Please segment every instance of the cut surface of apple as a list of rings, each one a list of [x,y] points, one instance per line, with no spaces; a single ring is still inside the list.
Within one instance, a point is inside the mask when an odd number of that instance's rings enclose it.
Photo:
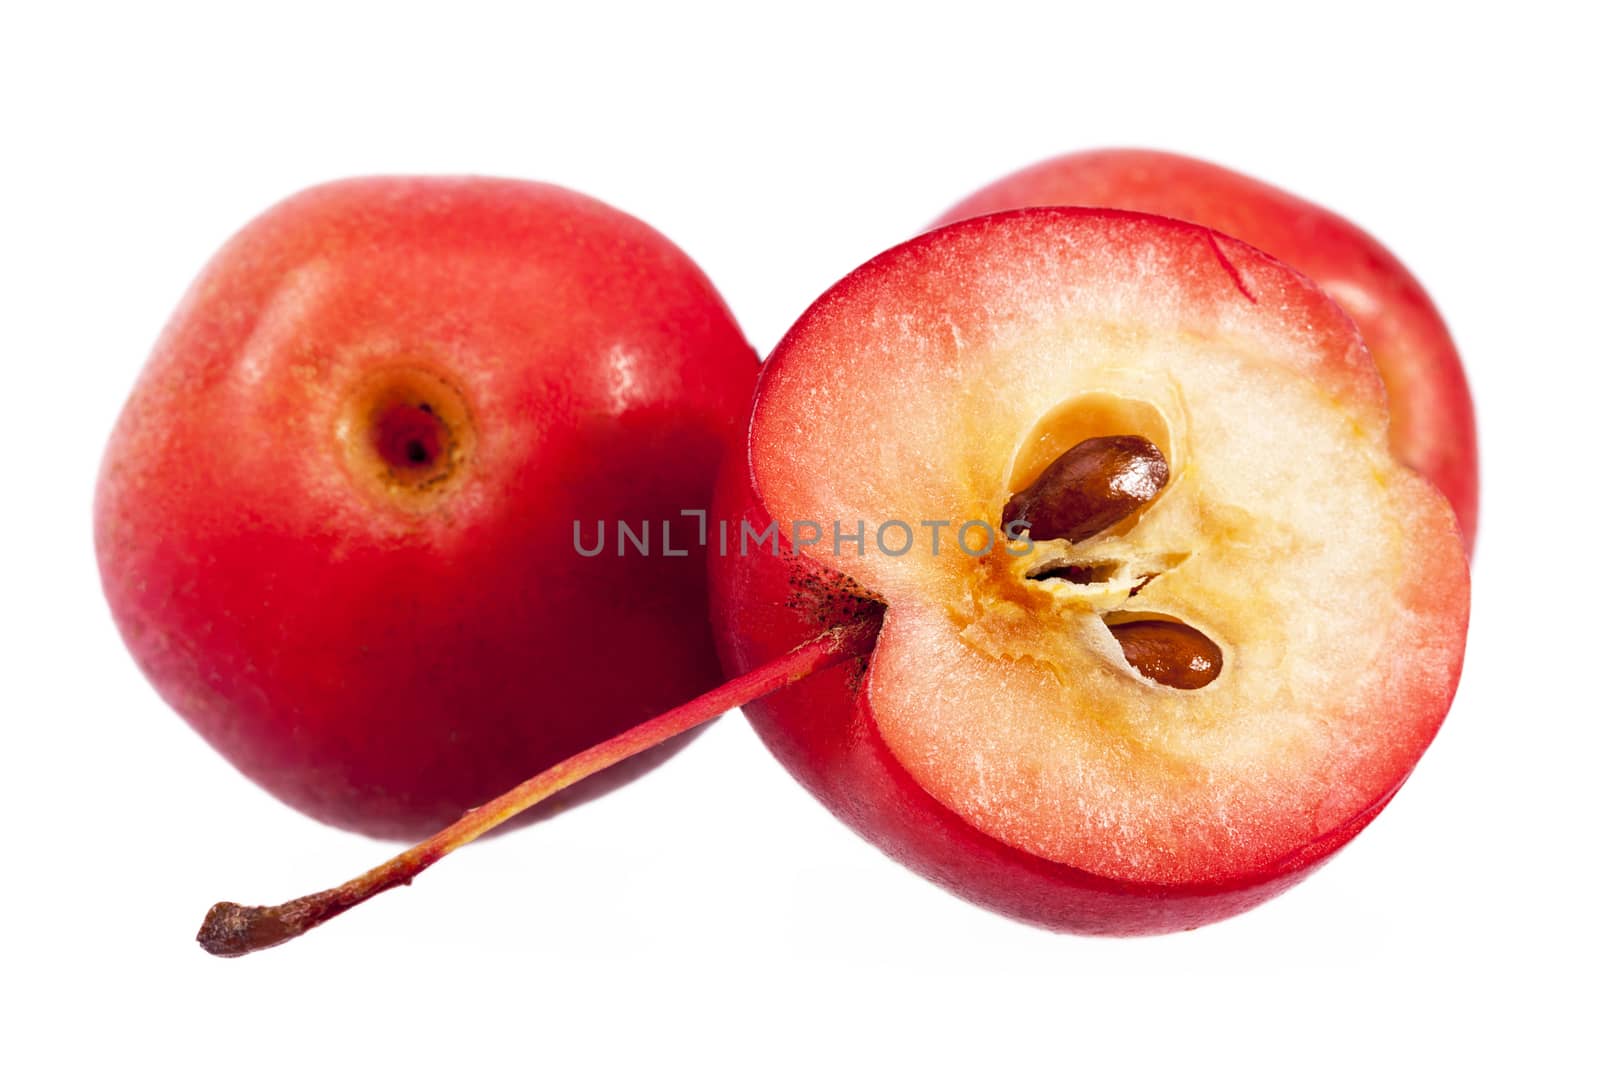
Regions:
[[[1453,504],[1470,552],[1475,537],[1479,506],[1478,464],[1474,409],[1466,375],[1448,328],[1422,285],[1387,247],[1342,216],[1264,182],[1202,160],[1160,151],[1118,148],[1069,153],[1017,171],[972,194],[941,217],[941,224],[996,211],[1052,205],[1114,208],[1168,216],[1210,227],[1245,241],[1307,274],[1336,300],[1356,322],[1387,387],[1391,414],[1390,446],[1401,461],[1430,479]]]
[[[714,562],[713,606],[724,658],[740,670],[828,623],[850,591],[887,603],[882,632],[863,679],[814,679],[746,709],[768,745],[827,805],[888,852],[961,894],[1019,918],[1059,928],[1114,933],[1155,933],[1225,917],[1285,887],[1365,825],[1409,773],[1445,716],[1459,672],[1469,607],[1465,554],[1445,498],[1389,454],[1383,387],[1354,326],[1330,299],[1301,276],[1247,245],[1188,223],[1109,211],[1042,209],[982,217],[924,235],[869,262],[823,296],[787,335],[766,367],[753,407],[747,464],[725,471],[718,504],[723,519],[775,520],[792,542],[785,554],[735,553]],[[1148,442],[1166,463],[1142,504],[1085,537],[1007,538],[1006,509],[1070,449],[1095,440]],[[1176,634],[1179,676],[1136,661]],[[1204,673],[1185,675],[1189,648],[1210,648]],[[812,524],[846,539],[794,537]]]

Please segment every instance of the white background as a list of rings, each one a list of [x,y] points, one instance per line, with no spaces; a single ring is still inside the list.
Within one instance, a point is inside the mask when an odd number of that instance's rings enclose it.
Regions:
[[[141,1051],[162,1061],[809,1062],[1473,1061],[1595,1062],[1595,701],[1593,601],[1596,247],[1593,26],[1529,2],[1484,19],[1455,4],[1430,17],[1385,5],[1129,8],[1119,4],[879,9],[809,2],[779,14],[758,3],[699,13],[672,3],[641,10],[267,4],[253,13],[140,5],[0,15],[1,355],[0,468],[5,474],[0,632],[0,786],[5,792],[0,1060],[114,1062]],[[203,910],[218,896],[270,902],[332,883],[386,856],[389,847],[315,825],[246,783],[155,698],[122,649],[97,590],[88,512],[99,449],[153,338],[190,278],[232,229],[304,184],[360,172],[476,172],[556,180],[642,216],[680,243],[713,277],[762,352],[825,285],[1002,172],[1066,149],[1122,144],[1164,147],[1212,158],[1328,204],[1382,237],[1427,284],[1453,327],[1478,396],[1485,490],[1468,665],[1451,718],[1409,785],[1379,821],[1311,881],[1249,915],[1191,934],[1125,943],[1053,936],[994,917],[944,894],[852,837],[791,781],[735,715],[638,785],[555,820],[469,849],[418,881],[283,949],[236,962],[209,959],[190,940]]]

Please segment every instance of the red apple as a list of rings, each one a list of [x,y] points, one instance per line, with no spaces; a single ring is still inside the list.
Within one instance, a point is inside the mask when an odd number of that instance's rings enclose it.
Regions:
[[[1250,245],[1180,221],[1098,210],[1040,209],[984,217],[931,232],[873,259],[822,296],[780,342],[758,385],[747,442],[722,473],[714,515],[732,530],[777,528],[788,541],[779,555],[737,542],[712,561],[712,613],[726,666],[744,672],[858,614],[886,611],[866,672],[817,674],[745,707],[756,730],[785,766],[838,816],[891,856],[965,898],[1030,923],[1083,933],[1142,934],[1189,928],[1242,911],[1295,883],[1363,828],[1399,788],[1441,724],[1459,676],[1469,610],[1466,557],[1448,501],[1390,454],[1383,385],[1354,325],[1317,286]],[[953,541],[969,521],[996,532],[989,551],[970,554]],[[1037,523],[1030,542],[998,532],[1022,514]],[[931,551],[935,523],[946,523],[942,552]],[[984,528],[972,527],[963,543],[981,549]]]
[[[1430,479],[1453,504],[1470,551],[1475,536],[1478,511],[1478,461],[1473,407],[1464,370],[1447,328],[1422,286],[1389,250],[1346,219],[1263,182],[1200,160],[1155,151],[1112,149],[1068,154],[1018,171],[973,194],[942,216],[939,224],[997,211],[1048,205],[1102,206],[1174,217],[1222,231],[1259,248],[1306,273],[1341,304],[1358,325],[1387,387],[1391,411],[1390,445],[1401,461]]]
[[[548,185],[484,179],[372,178],[319,186],[277,205],[232,238],[200,276],[162,335],[117,425],[104,458],[95,511],[96,544],[106,597],[129,648],[158,691],[221,753],[276,796],[324,822],[369,834],[410,837],[429,832],[540,769],[605,739],[721,680],[705,618],[705,556],[688,521],[672,551],[575,553],[573,522],[653,524],[708,505],[717,461],[740,434],[757,361],[711,283],[677,247],[640,222],[589,198]]]

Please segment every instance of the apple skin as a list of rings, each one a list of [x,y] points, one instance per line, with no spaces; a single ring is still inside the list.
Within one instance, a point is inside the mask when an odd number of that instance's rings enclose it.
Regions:
[[[676,246],[642,223],[597,201],[554,186],[496,179],[375,177],[316,186],[273,207],[232,238],[200,275],[165,329],[117,424],[105,454],[95,504],[95,542],[106,597],[129,650],[161,695],[240,770],[282,800],[325,823],[371,835],[411,839],[431,832],[514,784],[722,681],[706,618],[705,555],[679,517],[677,555],[582,556],[573,549],[573,521],[678,519],[680,509],[708,507],[718,461],[739,435],[758,360],[709,280]],[[472,449],[436,484],[391,489],[365,447],[364,399],[393,381],[419,383],[458,408],[443,418]],[[652,765],[646,758],[565,799],[567,804],[615,785]]]
[[[1171,153],[1134,149],[1103,149],[1067,154],[1024,168],[977,191],[943,214],[935,225],[1010,209],[1058,205],[1106,207],[1178,218],[1229,234],[1304,272],[1339,302],[1358,326],[1388,390],[1391,416],[1390,445],[1398,459],[1430,480],[1453,504],[1470,554],[1476,535],[1479,506],[1479,474],[1474,409],[1464,368],[1445,323],[1421,284],[1387,248],[1347,219],[1271,185],[1211,163]]]
[[[978,829],[923,788],[884,742],[868,695],[875,665],[870,657],[862,670],[823,673],[744,706],[745,714],[762,741],[793,776],[833,814],[885,854],[963,899],[1013,919],[1063,933],[1139,937],[1192,929],[1247,911],[1303,880],[1374,820],[1409,776],[1413,764],[1405,761],[1362,807],[1312,839],[1249,871],[1225,878],[1160,883],[1104,876],[1024,851]],[[890,626],[896,612],[845,576],[785,543],[780,554],[732,551],[712,556],[711,607],[720,656],[730,673],[748,670],[834,626],[882,610]],[[941,291],[932,279],[901,280],[901,293],[889,296],[874,280],[896,270],[897,261],[921,254],[926,263],[946,265],[954,255],[933,232],[881,255],[822,295],[765,363],[754,403],[758,408],[789,360],[875,358],[871,372],[894,382],[893,368],[881,366],[883,337],[848,335],[866,307],[885,324],[902,323]],[[1441,502],[1431,516],[1424,535],[1447,547],[1438,598],[1449,604],[1453,657],[1415,742],[1425,746],[1442,718],[1460,673],[1466,623],[1466,571],[1452,518]],[[1334,390],[1364,407],[1381,406],[1381,386],[1348,321],[1330,304],[1316,328],[1330,333],[1328,365],[1318,371]],[[749,446],[731,454],[718,479],[712,520],[736,532],[744,521],[762,531],[773,521],[753,474],[751,457],[771,445],[759,439],[754,418]],[[973,295],[973,302],[947,330],[960,337],[990,314],[1007,313]],[[871,413],[882,398],[851,398]],[[1016,252],[1023,263],[1040,254],[1036,245]],[[835,383],[849,382],[847,367],[840,367]],[[1236,258],[1249,250],[1229,242]],[[1413,598],[1434,595],[1413,587]],[[1417,688],[1397,699],[1422,695]]]

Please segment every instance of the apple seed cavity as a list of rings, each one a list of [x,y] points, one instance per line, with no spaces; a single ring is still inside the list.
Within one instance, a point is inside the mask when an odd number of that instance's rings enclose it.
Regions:
[[[1012,496],[1003,511],[1004,523],[1025,522],[1031,540],[1075,543],[1106,533],[1153,501],[1166,486],[1171,472],[1162,450],[1143,435],[1121,434],[1086,438],[1060,454],[1032,482]],[[1073,598],[1085,606],[1094,606],[1119,644],[1126,662],[1148,680],[1179,690],[1201,689],[1216,679],[1223,663],[1220,648],[1200,631],[1176,619],[1144,618],[1115,622],[1105,615],[1108,605],[1101,594],[1086,599]],[[1161,572],[1143,569],[1155,559],[1117,559],[1115,549],[1105,557],[1056,559],[1025,573],[1030,582],[1058,580],[1073,586],[1105,586],[1107,596],[1131,599]],[[1172,565],[1182,562],[1188,553],[1179,553],[1160,562]]]

